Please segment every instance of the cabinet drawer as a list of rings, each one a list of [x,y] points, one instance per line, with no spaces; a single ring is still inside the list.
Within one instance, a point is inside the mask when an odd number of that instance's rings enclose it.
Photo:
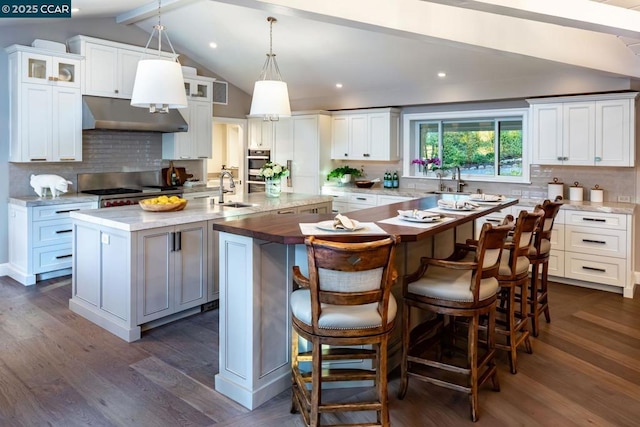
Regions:
[[[373,206],[377,206],[377,195],[373,194],[367,194],[355,193],[349,195],[349,203],[356,205],[366,205],[369,207]]]
[[[552,248],[556,250],[565,250],[565,224],[558,224],[554,222],[554,226],[551,235],[550,243]]]
[[[565,277],[573,279],[588,281],[607,285],[624,287],[626,283],[626,259],[605,257],[596,255],[576,253],[572,252],[565,252]]]
[[[61,218],[43,221],[32,222],[33,241],[32,242],[33,247],[55,244],[71,243],[72,229],[71,221],[67,218]]]
[[[334,201],[332,204],[332,212],[335,213],[344,213],[348,211],[348,204],[343,202],[338,202]]]
[[[65,204],[33,207],[33,221],[47,220],[57,218],[68,217],[70,212],[85,209],[92,209],[97,208],[97,202],[85,202],[81,203]]]
[[[611,229],[626,230],[627,215],[621,214],[611,214],[595,212],[565,211],[565,224],[570,225],[604,228]]]
[[[71,244],[63,244],[59,245],[53,245],[36,248],[33,249],[33,269],[35,274],[47,272],[71,267],[72,257],[72,248]]]
[[[580,227],[567,225],[565,228],[565,250],[569,251],[622,258],[626,258],[626,246],[627,238],[625,230],[618,230],[608,229],[604,230],[594,227]]]
[[[377,205],[380,206],[396,203],[406,201],[413,200],[413,197],[397,196],[377,195]]]
[[[548,273],[550,276],[563,277],[565,276],[565,251],[551,250],[549,258]]]

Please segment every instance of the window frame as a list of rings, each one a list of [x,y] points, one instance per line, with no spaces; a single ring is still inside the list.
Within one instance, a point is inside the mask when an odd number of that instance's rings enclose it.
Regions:
[[[463,174],[462,177],[465,181],[480,182],[530,183],[531,141],[529,129],[529,108],[512,108],[510,109],[482,110],[456,111],[429,113],[412,113],[403,115],[403,178],[423,179],[430,180],[439,178],[428,176],[424,176],[416,174],[417,166],[410,164],[412,160],[419,157],[419,124],[427,122],[439,122],[440,144],[442,143],[443,122],[452,121],[478,120],[482,119],[494,121],[522,117],[522,176],[501,176],[497,175],[492,177]]]

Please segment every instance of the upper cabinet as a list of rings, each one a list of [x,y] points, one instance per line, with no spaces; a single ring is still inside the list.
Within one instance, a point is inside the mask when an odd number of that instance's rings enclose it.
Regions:
[[[635,102],[638,92],[599,95],[535,99],[529,99],[532,113],[533,164],[588,166],[624,166],[631,167],[635,165]]]
[[[84,36],[75,36],[67,41],[71,51],[83,55],[85,59],[82,63],[82,94],[107,97],[130,99],[132,95],[138,61],[145,57],[145,48]],[[157,50],[147,49],[147,56],[157,56]],[[162,56],[169,59],[174,57],[172,53],[162,52]]]
[[[12,45],[5,50],[9,55],[10,141],[9,160],[13,162],[61,162],[82,160],[82,102],[80,88],[80,80],[81,56],[51,51],[26,46]]]
[[[272,121],[265,120],[261,117],[248,117],[248,149],[272,149],[274,136],[274,126]]]
[[[354,160],[379,160],[383,161],[396,160],[400,158],[399,118],[399,110],[389,108],[385,109],[357,110],[346,112],[337,112],[332,115],[332,136],[331,159]]]
[[[207,159],[212,157],[212,134],[213,116],[212,91],[214,78],[191,75],[185,77],[184,85],[188,101],[188,108],[178,110],[184,117],[188,125],[188,132],[167,133],[163,134],[162,159],[180,160],[197,159]]]

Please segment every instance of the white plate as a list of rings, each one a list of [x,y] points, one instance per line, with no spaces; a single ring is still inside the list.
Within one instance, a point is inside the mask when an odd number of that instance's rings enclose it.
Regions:
[[[421,218],[407,217],[400,215],[399,214],[398,218],[406,221],[420,223],[425,223],[436,222],[441,220],[441,216],[431,217]]]
[[[439,208],[448,211],[471,211],[477,209],[474,207],[463,207],[455,208],[453,207],[439,206]]]
[[[72,74],[68,69],[64,68],[62,68],[61,70],[60,68],[59,77],[58,75],[59,80],[67,82],[72,80]]]
[[[354,230],[340,229],[334,228],[333,224],[335,220],[326,220],[328,221],[323,221],[316,224],[316,228],[327,231],[346,232],[350,232],[364,229],[366,227],[354,220],[352,220],[355,224],[356,226]]]
[[[469,197],[470,202],[471,201],[478,202],[483,202],[496,203],[500,202],[504,200],[504,198],[500,196],[487,196],[486,198],[478,197]]]

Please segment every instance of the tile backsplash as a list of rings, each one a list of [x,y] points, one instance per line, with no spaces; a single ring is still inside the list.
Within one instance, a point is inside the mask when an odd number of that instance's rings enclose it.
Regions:
[[[111,172],[124,172],[158,170],[168,166],[168,161],[162,159],[162,134],[153,132],[93,131],[83,131],[83,162],[25,163],[9,163],[9,196],[14,197],[36,195],[29,184],[31,174],[54,174],[62,176],[73,183],[69,191],[74,192],[77,188],[77,174],[84,173]],[[177,165],[187,167],[187,172],[199,177],[202,167],[202,160],[182,161]]]

